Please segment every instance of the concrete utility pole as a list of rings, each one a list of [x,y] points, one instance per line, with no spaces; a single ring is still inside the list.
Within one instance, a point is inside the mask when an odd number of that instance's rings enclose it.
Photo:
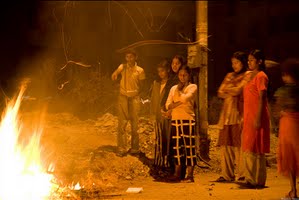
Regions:
[[[209,161],[209,148],[208,125],[208,89],[207,91],[208,83],[208,51],[207,49],[208,45],[208,1],[195,1],[196,11],[196,39],[200,44],[188,46],[188,65],[191,67],[198,67],[199,69],[198,84],[199,88],[198,89],[199,93],[198,97],[198,101],[199,107],[198,105],[199,112],[196,113],[200,116],[197,117],[198,122],[199,140],[199,145],[200,147],[199,152],[202,158]]]

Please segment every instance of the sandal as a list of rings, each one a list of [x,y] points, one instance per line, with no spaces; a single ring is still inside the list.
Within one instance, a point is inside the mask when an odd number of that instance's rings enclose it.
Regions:
[[[219,178],[214,181],[217,182],[230,182],[224,178],[225,177],[220,176]]]

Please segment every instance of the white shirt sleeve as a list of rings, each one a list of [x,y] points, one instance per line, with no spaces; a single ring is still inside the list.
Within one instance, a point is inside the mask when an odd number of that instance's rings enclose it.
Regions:
[[[180,98],[179,98],[182,103],[186,103],[189,99],[194,98],[194,97],[196,94],[197,89],[197,85],[193,84],[190,84],[184,91],[180,93]]]
[[[165,106],[168,111],[169,107],[169,106],[172,102],[173,104],[173,99],[174,93],[177,87],[177,85],[173,86],[170,90],[167,100]]]
[[[124,67],[123,64],[120,64],[118,68],[117,69],[120,73],[122,71]]]
[[[145,78],[145,73],[143,68],[140,68],[139,76],[139,80],[144,80]]]

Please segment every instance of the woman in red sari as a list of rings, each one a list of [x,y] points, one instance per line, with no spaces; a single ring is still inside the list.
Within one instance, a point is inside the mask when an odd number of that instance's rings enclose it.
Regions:
[[[268,78],[265,72],[265,58],[263,52],[259,50],[252,50],[248,57],[248,67],[252,72],[250,80],[245,86],[243,90],[244,100],[244,121],[242,137],[242,146],[244,162],[245,177],[246,185],[251,188],[264,187],[266,182],[266,160],[265,153],[270,153],[270,125],[268,107],[267,100]]]

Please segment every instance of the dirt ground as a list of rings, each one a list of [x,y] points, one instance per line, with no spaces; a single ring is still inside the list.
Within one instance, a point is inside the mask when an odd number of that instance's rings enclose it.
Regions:
[[[124,194],[121,196],[113,198],[116,199],[209,199],[213,200],[222,199],[233,199],[256,200],[262,199],[273,200],[277,200],[282,198],[289,189],[289,182],[282,177],[278,177],[275,169],[268,169],[267,188],[263,189],[239,189],[239,185],[235,183],[213,183],[209,181],[214,180],[219,177],[220,174],[212,173],[195,174],[195,183],[174,183],[176,184],[154,182],[152,178],[137,179],[128,183],[124,183],[124,187],[123,191],[125,191],[127,187],[143,187],[143,192],[136,194]]]
[[[145,117],[140,119],[139,128],[141,149],[144,153],[144,158],[139,158],[130,156],[120,157],[115,156],[117,118],[111,114],[107,113],[96,120],[88,120],[82,121],[70,114],[66,113],[60,113],[58,114],[47,114],[44,123],[44,129],[41,141],[44,159],[55,164],[55,176],[58,182],[62,187],[71,185],[78,182],[85,188],[73,194],[73,199],[209,199],[239,199],[250,200],[267,199],[271,200],[280,199],[289,191],[289,183],[287,179],[278,175],[276,171],[276,160],[275,153],[277,145],[277,138],[273,133],[271,136],[271,152],[268,156],[268,161],[269,165],[266,185],[267,187],[263,189],[241,189],[237,183],[219,183],[211,182],[219,177],[220,168],[219,149],[215,146],[217,139],[217,129],[210,125],[209,136],[211,139],[210,154],[211,162],[211,169],[206,166],[196,167],[195,174],[195,183],[174,183],[156,182],[150,174],[151,170],[151,164],[154,136],[151,121]],[[30,124],[30,120],[37,116],[35,113],[23,113],[22,118],[25,124]],[[130,194],[125,191],[130,187],[142,187],[143,190],[139,193]]]

